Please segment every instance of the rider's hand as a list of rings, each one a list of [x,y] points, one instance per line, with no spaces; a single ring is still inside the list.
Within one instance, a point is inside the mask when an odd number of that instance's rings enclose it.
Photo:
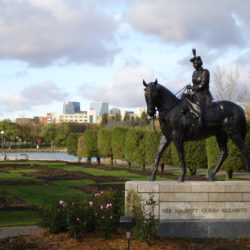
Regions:
[[[186,88],[188,89],[192,89],[192,86],[191,85],[187,85]]]

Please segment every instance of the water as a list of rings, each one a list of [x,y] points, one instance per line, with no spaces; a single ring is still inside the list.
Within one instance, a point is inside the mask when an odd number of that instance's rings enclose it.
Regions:
[[[24,159],[25,157],[25,155],[27,155],[29,160],[52,160],[69,161],[77,161],[78,159],[78,157],[71,155],[70,155],[66,152],[20,152],[22,153],[14,152],[7,152],[6,154],[8,159],[12,160],[13,159]],[[86,161],[86,158],[83,158],[83,161]]]

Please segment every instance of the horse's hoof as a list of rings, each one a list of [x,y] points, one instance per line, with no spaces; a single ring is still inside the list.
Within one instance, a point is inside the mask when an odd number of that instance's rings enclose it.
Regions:
[[[215,177],[212,175],[211,175],[208,177],[208,181],[215,181]]]
[[[185,178],[185,177],[181,175],[181,176],[178,177],[178,182],[184,182]]]

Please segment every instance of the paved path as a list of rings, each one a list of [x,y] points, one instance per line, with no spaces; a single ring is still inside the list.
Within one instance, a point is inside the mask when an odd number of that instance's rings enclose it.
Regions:
[[[43,230],[41,228],[37,226],[19,226],[17,227],[4,227],[0,228],[0,239],[6,239],[4,238],[19,236],[24,235],[28,235],[35,234]]]

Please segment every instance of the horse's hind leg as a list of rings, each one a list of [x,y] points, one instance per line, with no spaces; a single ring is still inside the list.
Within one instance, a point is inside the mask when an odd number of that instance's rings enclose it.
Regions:
[[[161,138],[159,146],[157,152],[155,161],[153,167],[150,179],[150,181],[155,181],[156,179],[156,174],[158,169],[158,165],[161,157],[163,153],[171,141],[166,138],[164,134]]]
[[[216,137],[220,150],[220,155],[218,160],[212,172],[208,178],[208,181],[215,181],[215,176],[218,171],[219,171],[221,166],[227,157],[228,153],[227,148],[227,142],[228,138],[226,134],[222,135],[217,135]]]
[[[246,168],[246,170],[250,172],[250,162],[248,148],[245,143],[244,140],[240,134],[236,134],[236,135],[231,136],[231,138],[234,144],[238,147],[241,152],[242,152]]]

